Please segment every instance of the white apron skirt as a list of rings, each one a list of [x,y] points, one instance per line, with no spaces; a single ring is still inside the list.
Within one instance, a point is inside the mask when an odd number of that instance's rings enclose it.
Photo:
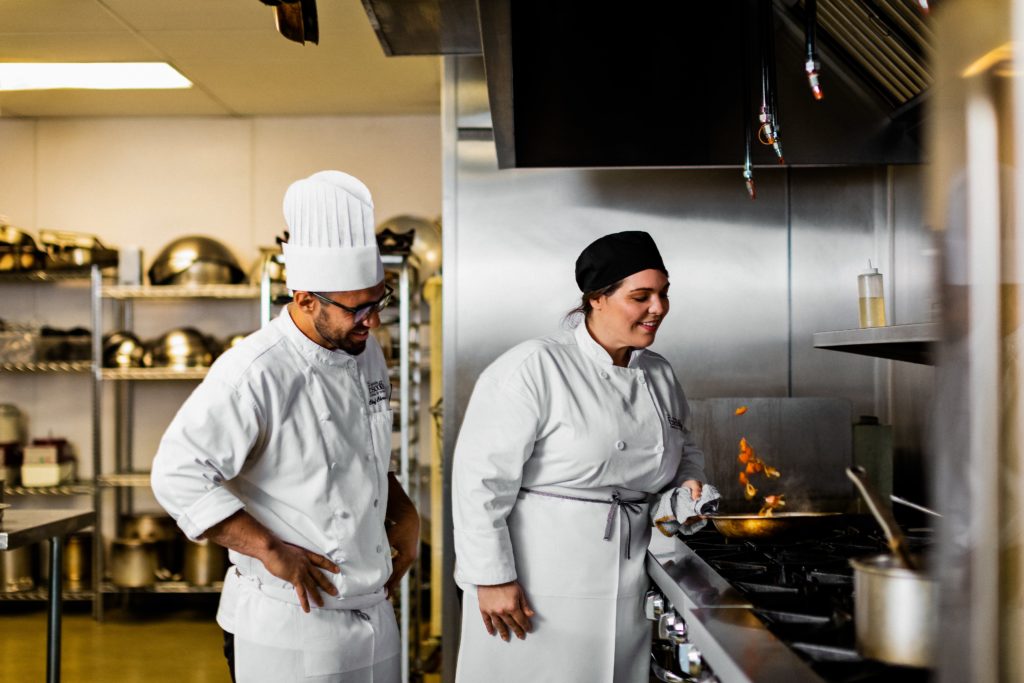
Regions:
[[[321,609],[312,604],[310,613],[303,612],[293,590],[284,591],[264,585],[252,576],[243,576],[233,567],[227,572],[218,615],[218,624],[226,631],[234,634],[235,669],[237,683],[399,683],[401,662],[399,631],[392,606],[386,600],[360,606],[356,609]]]
[[[646,548],[651,534],[646,502],[635,504],[634,510],[616,509],[608,541],[604,537],[611,505],[521,492],[507,521],[515,557],[518,580],[536,614],[531,620],[533,629],[522,642],[513,636],[509,643],[487,633],[480,616],[475,587],[468,587],[463,598],[462,629],[456,679],[458,683],[533,683],[586,681],[590,683],[648,683],[651,628],[643,613],[643,598],[650,583],[645,570]],[[596,500],[610,500],[613,489],[584,490],[544,487],[543,493]]]

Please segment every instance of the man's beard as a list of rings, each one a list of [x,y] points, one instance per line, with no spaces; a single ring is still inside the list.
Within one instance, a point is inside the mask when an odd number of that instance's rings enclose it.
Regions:
[[[320,314],[313,319],[314,327],[319,335],[336,349],[342,350],[352,355],[358,355],[365,351],[367,340],[355,340],[349,339],[347,335],[359,329],[360,325],[355,326],[347,332],[345,336],[337,336],[328,328],[326,312],[322,309]]]

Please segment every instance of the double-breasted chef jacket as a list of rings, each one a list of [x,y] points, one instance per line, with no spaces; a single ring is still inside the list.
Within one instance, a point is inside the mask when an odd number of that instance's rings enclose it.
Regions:
[[[685,395],[668,361],[650,350],[633,350],[626,367],[617,367],[582,323],[572,331],[523,343],[506,352],[480,375],[468,406],[454,454],[453,495],[457,583],[464,589],[462,634],[457,677],[461,683],[563,681],[647,683],[650,629],[643,615],[642,597],[649,585],[644,566],[645,550],[651,534],[645,499],[692,479],[704,481],[704,458],[685,426],[688,410]],[[476,586],[502,583],[518,579],[535,614],[526,640],[507,643],[485,632],[476,598]],[[640,503],[612,510],[610,502],[615,496]],[[609,524],[609,510],[618,517]]]
[[[338,597],[321,593],[326,606],[303,613],[292,585],[270,574],[259,560],[231,550],[232,567],[228,570],[217,616],[218,623],[239,641],[304,651],[306,674],[328,677],[350,671],[370,671],[377,662],[397,656],[399,647],[393,610],[385,600],[384,584],[393,570],[385,528],[392,427],[389,374],[380,347],[371,335],[361,355],[326,349],[304,336],[285,309],[274,321],[224,353],[180,409],[163,438],[153,464],[152,486],[158,500],[190,539],[197,539],[208,529],[243,508],[279,539],[328,557],[340,567],[340,573],[323,572],[338,590]]]

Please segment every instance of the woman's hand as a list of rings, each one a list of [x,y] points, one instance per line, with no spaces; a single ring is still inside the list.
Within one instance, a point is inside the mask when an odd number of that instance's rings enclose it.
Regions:
[[[524,640],[527,632],[531,631],[530,617],[536,614],[527,602],[525,594],[517,580],[507,583],[489,586],[477,586],[477,594],[481,615],[487,632],[493,636],[497,632],[504,641],[510,641],[510,632],[514,632],[518,639]]]
[[[689,489],[691,497],[691,500],[695,501],[700,498],[702,490],[702,482],[690,479],[692,480],[685,480],[680,487]]]

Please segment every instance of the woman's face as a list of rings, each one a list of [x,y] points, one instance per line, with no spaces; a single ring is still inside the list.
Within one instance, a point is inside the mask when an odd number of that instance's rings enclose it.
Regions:
[[[647,348],[652,344],[662,321],[669,311],[668,291],[670,284],[667,276],[658,269],[648,269],[627,277],[614,293],[591,300],[592,322],[597,325],[597,334],[608,338],[602,339],[607,345],[617,347]]]

